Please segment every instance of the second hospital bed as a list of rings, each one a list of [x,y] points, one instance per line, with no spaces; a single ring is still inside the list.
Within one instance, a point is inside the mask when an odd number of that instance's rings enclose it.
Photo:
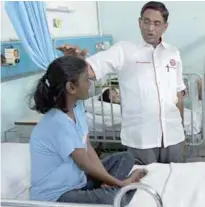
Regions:
[[[94,96],[85,101],[86,115],[89,127],[90,135],[91,139],[97,142],[120,142],[121,118],[121,106],[117,104],[104,102],[99,100],[99,96],[100,97],[105,86],[111,88],[113,86],[110,80],[112,76],[110,76],[105,84],[98,84],[99,91],[98,89],[97,96],[94,91]],[[193,73],[184,74],[184,81],[187,87],[186,91],[186,95],[184,101],[184,127],[187,143],[191,145],[200,145],[205,138],[205,110],[204,112],[205,104],[204,93],[205,93],[203,77],[197,74]],[[199,91],[198,83],[200,80],[202,91]]]

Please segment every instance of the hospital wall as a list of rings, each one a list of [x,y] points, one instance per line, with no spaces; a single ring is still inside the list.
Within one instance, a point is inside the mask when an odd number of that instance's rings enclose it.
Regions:
[[[64,4],[70,8],[74,9],[74,12],[68,13],[51,12],[47,11],[47,18],[50,31],[53,37],[65,37],[70,36],[97,35],[98,33],[97,15],[96,8],[96,2],[88,1],[84,2],[78,1],[74,2],[76,1],[63,2],[59,1],[59,3],[55,2],[51,2],[57,4]],[[2,25],[1,40],[6,41],[10,40],[11,39],[19,39],[15,31],[5,10],[4,9],[4,2],[1,2],[1,23]],[[62,26],[61,28],[57,28],[53,27],[53,20],[54,18],[61,19],[62,21]]]
[[[164,36],[165,41],[172,44],[176,46],[180,49],[183,62],[184,66],[184,72],[197,72],[202,73],[203,68],[202,67],[205,56],[205,28],[204,24],[205,14],[205,2],[186,1],[187,2],[179,1],[164,1],[170,13],[169,20],[169,26]],[[104,1],[100,1],[100,10],[99,11],[101,27],[102,32],[108,34],[112,34],[114,42],[117,42],[123,40],[132,41],[137,43],[141,38],[140,31],[138,27],[138,20],[142,6],[147,2],[145,1]]]
[[[80,36],[96,35],[98,34],[96,10],[96,2],[80,2],[68,1],[68,5],[75,9],[75,12],[69,14],[65,14],[56,12],[53,13],[47,12],[47,16],[50,29],[52,36],[57,37]],[[27,114],[29,110],[28,105],[28,95],[32,90],[37,81],[42,74],[38,74],[4,82],[1,83],[1,138],[2,142],[5,139],[4,132],[13,127],[15,120]],[[1,33],[1,41],[6,41],[19,39],[9,19],[7,14],[4,9],[4,4],[5,3],[1,2],[1,24],[2,28]],[[62,28],[57,29],[52,27],[52,19],[56,17],[62,19]],[[15,70],[15,68],[9,67],[8,70]],[[11,131],[8,136],[13,136],[13,133]],[[21,61],[25,61],[22,58]]]

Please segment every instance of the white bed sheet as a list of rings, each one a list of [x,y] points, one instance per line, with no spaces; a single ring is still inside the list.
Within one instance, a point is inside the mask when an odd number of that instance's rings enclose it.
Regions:
[[[199,162],[197,163],[189,163],[179,164],[171,163],[170,165],[166,164],[160,164],[154,163],[146,166],[148,171],[148,175],[140,182],[147,184],[157,191],[161,197],[164,205],[164,207],[204,207],[205,189],[205,162]],[[150,195],[142,191],[137,191],[133,198],[131,202],[128,206],[130,207],[134,207],[138,206],[143,207],[156,207],[154,200],[150,196]],[[139,167],[143,167],[141,166],[136,166],[133,168]]]
[[[205,189],[205,162],[197,163],[176,164],[172,163],[171,165],[165,164],[159,164],[155,163],[145,166],[135,166],[134,168],[138,167],[139,168],[145,167],[148,171],[148,175],[140,182],[147,184],[157,191],[162,198],[165,207],[204,207]],[[30,167],[29,144],[15,143],[1,143],[2,157],[2,161],[1,178],[3,182],[1,193],[1,198],[5,199],[28,200],[29,191],[30,175]],[[150,195],[149,195],[142,191],[137,191],[133,198],[131,202],[128,206],[131,207],[141,206],[142,207],[154,207],[156,206]],[[90,205],[79,205],[67,204],[66,207],[75,206],[80,206],[87,207]],[[100,207],[103,205],[94,205]]]
[[[86,115],[87,123],[89,127],[89,129],[93,131],[94,129],[99,132],[101,132],[105,129],[104,128],[106,129],[104,130],[111,131],[114,126],[115,131],[116,130],[120,130],[121,126],[121,118],[118,118],[114,117],[113,119],[113,123],[112,121],[112,117],[108,116],[104,116],[104,126],[103,124],[103,120],[101,115],[95,115],[92,114],[88,112],[86,112]],[[95,125],[94,122],[94,116],[95,116]]]
[[[93,97],[93,101],[92,103],[92,98],[88,99],[85,103],[87,121],[88,121],[89,128],[93,130],[95,128],[96,131],[101,131],[103,130],[102,109],[101,101],[98,100],[98,96],[94,96],[96,97]],[[111,110],[110,103],[105,103],[104,101],[103,105],[104,117],[105,122],[104,123],[104,127],[106,128],[110,128],[114,126],[114,128],[119,127],[121,124],[121,110],[120,105],[114,104],[113,103],[113,126],[112,124],[112,115],[111,117],[112,112]],[[197,108],[194,108],[193,113],[193,134],[196,135],[200,133],[202,129],[202,104],[200,103]],[[187,135],[191,135],[192,134],[191,127],[191,110],[185,107],[184,112],[184,127]],[[93,116],[95,116],[95,126],[94,128],[93,120]],[[94,106],[95,110],[95,114],[93,114],[93,110],[92,105]]]

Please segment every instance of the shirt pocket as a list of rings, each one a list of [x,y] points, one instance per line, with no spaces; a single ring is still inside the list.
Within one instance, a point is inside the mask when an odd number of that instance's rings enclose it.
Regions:
[[[173,90],[176,89],[177,89],[177,81],[176,83],[177,77],[177,67],[176,69],[174,68],[168,68],[167,75],[168,87]]]
[[[172,103],[176,104],[177,100],[177,72],[179,64],[179,61],[174,57],[169,57],[165,62],[166,72],[166,76],[167,86],[166,91],[167,99]]]
[[[152,69],[153,67],[151,62],[147,60],[142,60],[136,59],[138,60],[132,61],[122,75],[121,82],[121,86],[129,91],[133,95],[138,95],[139,97],[140,93],[146,92],[143,90],[147,90],[147,82],[150,82],[153,78]]]
[[[176,92],[177,88],[177,71],[179,67],[180,62],[178,61],[176,57],[169,57],[166,62],[166,67],[167,79],[168,87]]]

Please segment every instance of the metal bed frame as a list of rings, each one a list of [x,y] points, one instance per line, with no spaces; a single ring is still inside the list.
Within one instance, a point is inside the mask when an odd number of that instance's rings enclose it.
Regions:
[[[189,91],[188,97],[190,100],[194,100],[195,98],[193,92],[193,85],[191,82],[193,77],[195,76],[195,80],[194,84],[198,85],[197,84],[196,80],[197,81],[201,81],[202,86],[201,97],[202,98],[201,102],[202,106],[201,105],[202,111],[202,126],[201,130],[199,134],[194,134],[193,124],[194,120],[193,114],[194,112],[193,102],[191,102],[191,109],[190,107],[191,113],[191,135],[184,134],[186,135],[187,143],[188,145],[197,146],[202,145],[205,140],[205,85],[204,81],[205,81],[203,76],[197,73],[185,73],[184,75],[188,81]],[[199,90],[198,93],[197,95],[199,95]],[[198,100],[197,100],[195,101],[200,101]]]
[[[94,100],[92,97],[92,105],[93,123],[93,128],[94,130],[91,129],[89,132],[90,139],[96,142],[119,143],[120,141],[120,136],[121,126],[120,128],[115,126],[114,123],[113,105],[113,101],[111,97],[111,101],[110,105],[111,113],[112,127],[108,129],[108,128],[105,127],[104,112],[104,104],[102,100],[102,92],[104,87],[112,88],[112,78],[113,76],[116,77],[116,74],[114,73],[107,75],[108,78],[106,83],[104,84],[103,85],[102,80],[94,82],[94,92],[92,92],[96,95],[100,95],[101,96],[101,100],[102,120],[102,131],[100,132],[95,130],[96,127],[95,114]],[[100,93],[99,91],[97,92],[96,88],[100,89]]]
[[[88,207],[95,206],[97,205],[90,204],[79,204],[63,203],[51,202],[31,201],[24,201],[14,200],[10,200],[4,199],[6,200],[1,200],[1,206],[4,207],[72,207]],[[157,205],[157,207],[163,207],[163,203],[161,198],[159,194],[151,187],[148,185],[141,183],[134,183],[120,189],[116,196],[115,195],[113,207],[120,207],[121,205],[121,200],[125,194],[129,191],[134,190],[142,190],[149,194],[153,198]],[[110,205],[98,205],[100,207],[110,207]]]

